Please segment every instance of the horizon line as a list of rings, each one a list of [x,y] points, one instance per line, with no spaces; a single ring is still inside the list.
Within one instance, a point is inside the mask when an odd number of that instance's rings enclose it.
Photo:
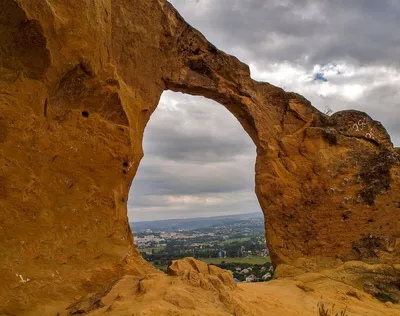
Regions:
[[[130,224],[133,223],[155,222],[159,221],[176,220],[191,220],[208,218],[223,217],[235,216],[244,215],[257,214],[262,213],[259,215],[264,215],[262,211],[259,212],[241,213],[224,215],[208,216],[191,217],[185,218],[173,218],[161,219],[149,220],[129,221]]]

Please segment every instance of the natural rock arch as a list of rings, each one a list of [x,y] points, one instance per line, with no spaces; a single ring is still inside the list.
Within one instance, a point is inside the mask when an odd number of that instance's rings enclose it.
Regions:
[[[55,298],[62,294],[72,297],[77,284],[86,290],[92,290],[127,271],[141,275],[153,270],[134,249],[126,212],[126,205],[129,188],[143,154],[141,142],[144,128],[156,106],[163,90],[167,89],[210,98],[222,104],[233,113],[257,146],[256,177],[256,192],[265,216],[268,245],[275,264],[289,262],[302,257],[332,259],[365,259],[389,263],[398,262],[399,250],[397,239],[399,235],[399,150],[394,148],[385,129],[363,112],[351,111],[339,112],[329,117],[321,113],[300,95],[286,92],[272,85],[251,80],[248,67],[235,58],[218,50],[197,31],[188,25],[166,0],[110,1],[94,2],[83,0],[70,1],[68,6],[61,0],[43,2],[0,0],[0,7],[13,6],[18,13],[13,21],[0,23],[2,32],[11,25],[19,31],[23,25],[31,25],[32,40],[22,41],[12,53],[22,52],[15,66],[1,54],[0,101],[0,241],[0,311],[3,303],[10,309],[27,308],[44,296]],[[27,52],[41,61],[30,65]],[[7,32],[12,40],[20,36],[18,32]]]
[[[178,39],[173,46],[176,60],[181,60],[179,67],[163,77],[167,89],[207,97],[224,105],[239,121],[257,146],[256,177],[256,192],[265,216],[267,239],[275,263],[288,262],[296,258],[307,256],[317,256],[347,259],[363,258],[365,254],[364,239],[372,235],[386,240],[377,242],[380,251],[395,243],[393,234],[390,238],[384,231],[397,231],[395,226],[383,228],[388,223],[380,213],[379,219],[371,212],[365,211],[365,205],[376,208],[377,196],[385,193],[394,184],[389,170],[398,164],[398,156],[384,128],[366,114],[355,111],[340,112],[329,117],[321,113],[300,95],[286,92],[267,83],[257,82],[251,79],[248,67],[233,57],[225,54],[214,47],[198,32],[186,24],[175,11],[169,14],[172,20],[171,37]],[[391,207],[396,207],[396,200],[389,204],[387,197],[382,199],[389,216]],[[357,219],[351,224],[348,211]],[[332,208],[343,212],[331,212]],[[165,10],[174,10],[170,6]],[[340,189],[339,198],[336,191]],[[349,229],[353,224],[355,229]]]

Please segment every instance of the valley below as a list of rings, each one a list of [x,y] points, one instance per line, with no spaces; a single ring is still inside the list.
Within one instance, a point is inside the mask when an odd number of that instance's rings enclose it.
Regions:
[[[134,231],[134,238],[135,244],[142,257],[159,269],[166,272],[168,264],[173,260],[182,259],[186,257],[192,257],[230,271],[238,282],[258,282],[270,280],[273,276],[273,269],[266,244],[263,218],[261,213],[245,214],[191,219],[183,220],[170,220],[147,222],[131,223],[131,227]]]

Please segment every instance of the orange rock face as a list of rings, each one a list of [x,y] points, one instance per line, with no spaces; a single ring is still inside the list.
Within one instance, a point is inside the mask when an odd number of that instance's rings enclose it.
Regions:
[[[197,260],[193,258],[186,258],[179,260],[174,260],[168,267],[168,275],[173,276],[179,276],[187,280],[192,284],[196,286],[200,286],[204,288],[209,289],[211,283],[211,287],[217,290],[226,288],[230,289],[234,289],[236,286],[232,273],[222,269],[216,266],[207,264],[207,263]]]
[[[143,155],[142,142],[144,129],[164,90],[168,89],[214,99],[234,114],[257,147],[256,176],[256,192],[265,216],[266,236],[275,264],[288,263],[300,257],[354,259],[391,263],[399,262],[400,178],[399,149],[394,148],[384,127],[362,112],[346,111],[327,116],[318,111],[304,98],[269,84],[251,80],[248,66],[210,44],[202,34],[188,25],[166,0],[106,0],[98,1],[80,0],[62,1],[0,0],[0,310],[19,311],[27,309],[45,298],[49,300],[67,300],[103,286],[110,280],[127,272],[139,275],[154,271],[136,252],[128,222],[126,205],[130,186]]]

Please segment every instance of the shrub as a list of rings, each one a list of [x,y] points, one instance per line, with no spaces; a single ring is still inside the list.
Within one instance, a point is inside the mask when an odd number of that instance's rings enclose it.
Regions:
[[[374,296],[375,297],[379,300],[383,302],[391,302],[395,304],[399,303],[399,300],[391,295],[391,294],[386,293],[382,292],[377,292],[379,293],[375,293]]]

